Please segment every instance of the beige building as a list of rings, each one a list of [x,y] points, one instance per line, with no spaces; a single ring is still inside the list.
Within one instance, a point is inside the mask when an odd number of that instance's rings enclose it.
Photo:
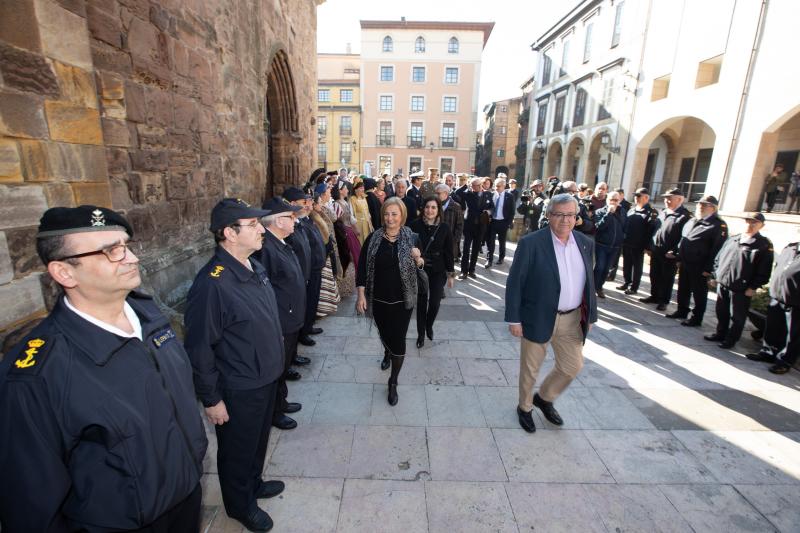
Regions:
[[[343,167],[353,171],[359,171],[361,160],[360,154],[361,146],[361,120],[360,57],[356,54],[318,54],[317,60],[318,76],[316,125],[317,129],[317,166],[331,169]]]
[[[511,178],[515,177],[517,164],[516,149],[518,143],[520,126],[519,119],[522,108],[522,96],[490,103],[484,110],[483,151],[484,156],[476,171],[479,175],[494,176],[500,173],[504,173]]]
[[[478,114],[478,93],[482,52],[494,25],[490,23],[401,21],[361,21],[361,84],[363,99],[363,156],[374,174],[385,171],[405,173],[435,167],[443,172],[454,171],[470,172],[474,166],[475,136]]]

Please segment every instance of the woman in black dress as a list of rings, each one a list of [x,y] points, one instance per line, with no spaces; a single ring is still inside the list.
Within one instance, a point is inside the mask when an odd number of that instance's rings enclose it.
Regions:
[[[385,352],[381,367],[385,370],[391,361],[391,373],[388,383],[388,401],[391,406],[398,402],[397,379],[403,363],[406,349],[405,340],[411,316],[417,297],[417,269],[425,267],[419,247],[419,238],[405,225],[406,207],[399,198],[390,198],[382,205],[381,212],[383,225],[370,234],[364,242],[359,260],[356,281],[358,294],[356,306],[357,313],[364,313],[375,321]]]
[[[452,235],[450,228],[442,220],[443,211],[440,201],[435,197],[429,197],[424,200],[421,217],[410,224],[411,230],[419,236],[425,264],[424,268],[429,280],[429,293],[418,293],[417,308],[417,328],[418,336],[416,345],[419,349],[424,346],[425,334],[432,341],[434,337],[433,328],[443,294],[445,283],[452,288],[454,283],[455,274]]]

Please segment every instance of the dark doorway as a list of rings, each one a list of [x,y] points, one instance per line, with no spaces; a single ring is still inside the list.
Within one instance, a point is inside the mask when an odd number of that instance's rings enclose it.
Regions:
[[[502,165],[495,168],[495,178],[499,173],[503,173],[507,175],[505,176],[509,176],[510,172],[509,167],[504,165]]]
[[[654,169],[655,171],[655,165],[658,155],[658,149],[650,149],[648,153],[643,179],[643,183],[642,187],[650,189],[652,184]]]

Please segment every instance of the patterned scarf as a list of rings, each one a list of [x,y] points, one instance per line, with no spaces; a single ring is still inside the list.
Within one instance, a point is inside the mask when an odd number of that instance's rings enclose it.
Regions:
[[[405,309],[411,309],[416,305],[417,291],[417,267],[411,256],[411,250],[414,246],[414,233],[406,226],[401,226],[397,239],[399,268]],[[367,302],[366,316],[372,319],[372,298],[374,285],[375,267],[375,258],[379,247],[384,238],[384,228],[380,227],[373,232],[367,251],[367,277],[365,291]]]

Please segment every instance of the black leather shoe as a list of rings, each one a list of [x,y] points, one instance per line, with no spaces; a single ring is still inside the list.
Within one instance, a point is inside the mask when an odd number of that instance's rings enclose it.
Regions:
[[[655,297],[651,296],[646,296],[648,297],[643,297],[639,298],[639,301],[643,303],[657,303],[657,299]]]
[[[458,277],[459,280],[466,280],[468,276],[469,275],[465,272],[462,272]]]
[[[728,340],[724,340],[718,344],[719,347],[725,349],[729,349],[734,347],[736,343],[734,341]]]
[[[777,360],[775,356],[766,353],[760,352],[755,353],[750,353],[746,354],[746,358],[750,360],[760,362],[775,363]]]
[[[259,499],[271,498],[280,494],[284,491],[285,485],[283,481],[277,480],[271,480],[269,481],[262,481],[256,493],[256,498]]]
[[[293,419],[289,417],[284,414],[281,415],[273,418],[272,426],[284,430],[288,430],[293,429],[297,427],[297,422]]]
[[[383,371],[387,370],[390,366],[390,360],[391,354],[387,351],[386,351],[383,359],[380,366],[381,370]]]
[[[388,383],[388,402],[391,406],[395,406],[398,402],[397,384]]]
[[[522,411],[518,406],[517,409],[518,418],[520,425],[525,431],[533,434],[536,430],[535,424],[532,417],[532,412],[527,412]]]
[[[685,313],[680,311],[676,311],[674,312],[665,314],[665,317],[675,319],[685,319],[688,317],[688,313]]]
[[[283,413],[290,414],[295,413],[301,410],[302,408],[302,404],[295,402],[288,402],[282,411]]]
[[[629,288],[624,291],[624,294],[629,295],[634,295],[638,293],[638,290],[630,288]]]
[[[286,380],[289,381],[297,381],[301,379],[302,375],[297,371],[293,369],[289,369],[289,370],[286,375]]]
[[[504,262],[504,257],[500,257],[497,261],[496,264],[498,265],[502,265]]]
[[[420,337],[418,337],[416,342],[416,346],[418,349],[423,347],[424,345],[424,336]]]
[[[426,328],[426,334],[428,338],[428,339],[432,341],[434,339],[434,335],[432,327],[428,328]]]
[[[294,365],[299,366],[303,366],[308,365],[311,363],[311,359],[307,357],[301,356],[300,357],[299,355],[294,357],[291,364]]]
[[[477,277],[473,270],[473,272],[468,272],[468,277],[472,279],[477,279]]]
[[[725,336],[721,336],[716,333],[713,334],[705,335],[703,336],[704,340],[715,342],[723,341]]]
[[[308,346],[314,346],[317,342],[309,337],[311,336],[305,335],[301,335],[298,340],[298,341],[301,345]]]
[[[324,330],[321,328],[316,327],[312,327],[310,331],[309,332],[310,335],[317,335],[323,333]]]
[[[791,369],[790,366],[782,362],[778,362],[773,365],[768,369],[771,373],[780,375],[788,373]]]
[[[667,305],[665,304],[658,304],[656,308],[657,310],[662,311],[666,310],[667,309]]]
[[[604,289],[598,289],[596,292],[597,297],[602,299],[606,298],[606,296],[603,290]]]
[[[687,320],[683,320],[679,323],[683,326],[690,327],[699,327],[702,325],[702,321],[700,321],[693,319],[685,319]]]
[[[545,401],[536,393],[533,398],[533,404],[537,407],[539,407],[546,419],[553,424],[559,426],[563,425],[563,420],[557,411],[554,407],[552,402]]]
[[[267,513],[259,508],[249,514],[246,518],[238,519],[243,525],[247,529],[250,531],[259,532],[265,532],[271,530],[273,527],[273,521]]]
[[[629,285],[626,283],[623,284],[616,287],[616,290],[621,291],[625,291],[628,289]]]
[[[492,267],[492,263],[491,261],[487,261],[484,265],[484,266],[486,269],[490,269]]]

